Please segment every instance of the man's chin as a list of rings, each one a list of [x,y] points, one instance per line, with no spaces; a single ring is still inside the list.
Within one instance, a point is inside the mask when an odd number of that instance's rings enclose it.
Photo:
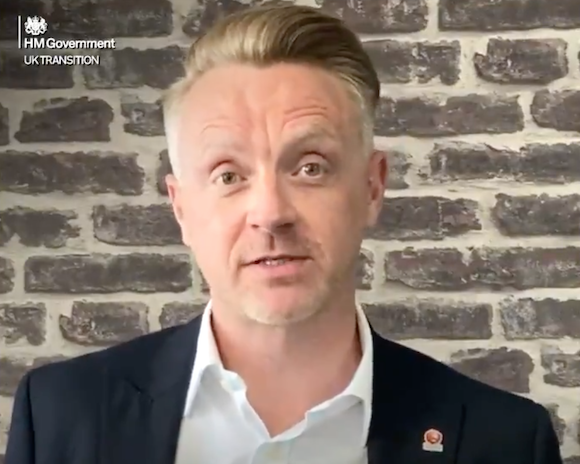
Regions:
[[[316,315],[321,309],[320,299],[309,297],[287,299],[273,298],[270,296],[265,296],[261,298],[253,298],[252,301],[246,301],[243,308],[243,311],[246,317],[253,321],[264,325],[277,326],[287,326],[305,321]]]

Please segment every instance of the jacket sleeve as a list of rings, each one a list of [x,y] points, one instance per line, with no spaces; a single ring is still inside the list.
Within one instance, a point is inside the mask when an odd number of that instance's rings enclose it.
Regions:
[[[8,435],[8,441],[5,456],[4,464],[35,464],[35,449],[34,428],[30,397],[30,372],[22,378],[17,389],[15,396]]]
[[[563,464],[563,460],[561,455],[559,442],[553,425],[548,412],[543,406],[538,406],[538,411],[536,426],[536,430],[534,442],[534,464]]]

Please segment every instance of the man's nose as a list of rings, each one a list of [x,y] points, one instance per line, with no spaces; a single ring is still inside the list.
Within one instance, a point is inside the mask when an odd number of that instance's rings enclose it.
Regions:
[[[284,231],[290,229],[294,226],[296,219],[296,212],[291,194],[288,188],[284,186],[281,181],[273,176],[265,176],[256,181],[252,187],[252,191],[248,208],[248,222],[253,227],[271,233]]]

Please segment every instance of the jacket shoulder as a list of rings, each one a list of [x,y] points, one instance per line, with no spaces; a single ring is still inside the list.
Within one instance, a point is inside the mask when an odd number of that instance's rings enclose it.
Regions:
[[[434,358],[424,353],[404,345],[382,339],[384,343],[392,345],[389,349],[397,352],[396,357],[401,359],[402,365],[413,366],[416,373],[414,381],[416,385],[428,385],[428,389],[435,390],[435,395],[442,398],[449,397],[460,400],[468,406],[491,411],[497,410],[505,414],[506,410],[516,413],[529,413],[536,414],[539,406],[535,401],[520,395],[490,384],[461,372],[445,363]]]
[[[125,366],[129,367],[140,360],[148,360],[170,335],[183,326],[179,325],[137,337],[131,340],[93,352],[35,367],[29,371],[27,375],[30,379],[31,386],[53,387],[50,390],[63,388],[67,392],[76,391],[75,387],[84,388],[89,391],[94,389],[99,383],[94,381],[107,370],[113,369],[122,370]]]
[[[447,405],[460,405],[463,412],[462,419],[462,461],[527,463],[532,462],[539,464],[561,464],[560,441],[562,437],[558,435],[550,413],[545,406],[521,395],[502,389],[466,375],[447,365],[424,354],[406,347],[399,348],[400,358],[405,360],[409,369],[413,369],[420,374],[415,375],[413,382],[415,386],[409,388],[414,399],[419,395],[428,396],[434,404],[439,403],[443,409]]]

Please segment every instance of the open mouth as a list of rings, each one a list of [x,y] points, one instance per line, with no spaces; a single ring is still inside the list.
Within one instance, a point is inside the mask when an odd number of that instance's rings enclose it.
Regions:
[[[272,279],[279,281],[289,282],[289,280],[295,282],[297,278],[305,273],[309,268],[307,264],[311,258],[303,256],[277,255],[275,256],[265,256],[247,263],[246,269],[256,272],[261,278]]]
[[[299,259],[303,259],[301,258],[268,258],[264,259],[261,259],[256,262],[256,264],[261,264],[265,266],[280,266],[284,264],[288,263],[292,261],[296,261]]]
[[[267,258],[269,257],[259,259],[252,262],[251,264],[267,266],[272,267],[281,266],[292,262],[301,261],[307,259],[303,257],[297,257],[285,256],[283,257],[277,257]]]

